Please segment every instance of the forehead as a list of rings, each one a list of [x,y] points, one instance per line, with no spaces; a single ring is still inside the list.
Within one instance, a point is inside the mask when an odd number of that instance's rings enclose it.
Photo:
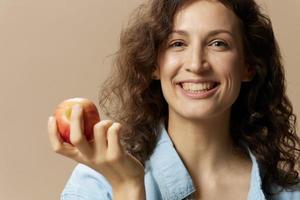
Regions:
[[[218,29],[224,29],[232,32],[238,35],[239,31],[239,22],[238,18],[234,13],[234,12],[218,1],[214,0],[197,0],[195,1],[189,1],[180,7],[179,10],[175,13],[173,21],[173,29],[180,29],[194,31],[198,31]]]

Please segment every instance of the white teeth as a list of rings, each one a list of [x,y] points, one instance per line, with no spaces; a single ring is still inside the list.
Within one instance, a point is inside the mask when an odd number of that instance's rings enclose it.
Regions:
[[[182,85],[183,89],[187,91],[194,92],[206,91],[212,89],[215,85],[215,83],[213,82],[208,82],[206,83],[182,83]]]

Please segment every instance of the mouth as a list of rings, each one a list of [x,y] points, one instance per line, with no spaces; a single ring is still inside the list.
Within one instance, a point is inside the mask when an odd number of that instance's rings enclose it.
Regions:
[[[217,82],[207,82],[199,83],[185,82],[181,82],[177,84],[184,90],[188,92],[197,93],[202,92],[206,92],[215,88],[216,87],[221,83]]]
[[[218,86],[221,84],[218,82],[203,82],[199,83],[185,82],[179,82],[181,83],[177,83],[177,84],[184,95],[189,97],[199,99],[206,98],[214,94],[218,88]]]

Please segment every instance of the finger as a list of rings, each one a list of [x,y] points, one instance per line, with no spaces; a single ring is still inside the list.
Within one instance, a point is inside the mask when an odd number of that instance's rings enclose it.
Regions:
[[[74,106],[73,106],[71,114],[70,136],[70,140],[73,145],[76,146],[81,153],[84,157],[89,158],[93,155],[91,147],[88,142],[83,133],[84,128],[83,121],[83,116],[82,107],[78,104]]]
[[[69,144],[64,142],[59,133],[57,129],[57,126],[55,117],[51,116],[50,116],[48,120],[48,135],[52,148],[55,152],[71,158],[75,157],[77,153],[76,152],[73,146]]]
[[[103,120],[94,125],[94,139],[95,151],[96,155],[105,155],[106,153],[108,144],[107,143],[107,132],[108,128],[114,123],[110,120]]]
[[[61,148],[62,146],[63,141],[59,134],[57,130],[57,127],[55,118],[52,116],[51,115],[48,119],[48,135],[50,142],[51,145],[54,151],[56,151],[56,150]]]
[[[119,123],[113,123],[109,128],[107,134],[108,141],[108,145],[107,156],[111,156],[109,157],[113,159],[118,159],[119,157],[123,155],[123,150],[120,142],[119,133],[121,130],[121,124]]]

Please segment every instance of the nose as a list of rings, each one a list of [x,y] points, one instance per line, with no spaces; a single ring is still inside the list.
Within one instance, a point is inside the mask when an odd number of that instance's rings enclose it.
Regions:
[[[202,73],[208,71],[210,68],[209,64],[206,59],[205,51],[200,47],[190,48],[189,56],[187,56],[186,68],[186,71],[198,74],[198,73]]]

